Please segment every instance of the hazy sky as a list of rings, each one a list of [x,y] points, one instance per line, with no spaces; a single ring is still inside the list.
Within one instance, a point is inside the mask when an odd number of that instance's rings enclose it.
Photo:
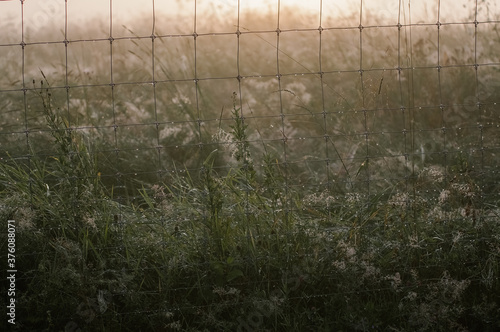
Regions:
[[[64,14],[64,0],[25,0],[24,4],[25,14],[25,19],[31,19],[41,24],[46,23]],[[68,0],[68,15],[74,20],[95,16],[102,17],[109,17],[110,1],[104,0]],[[130,16],[139,13],[146,13],[151,12],[153,0],[112,0],[114,15]],[[160,12],[175,13],[189,13],[194,12],[194,0],[155,0],[155,9]],[[363,0],[364,10],[376,13],[383,16],[397,16],[399,0]],[[443,16],[454,14],[463,14],[473,9],[474,0],[441,0],[441,11]],[[337,12],[345,12],[350,8],[355,8],[359,11],[361,0],[323,0],[324,13],[328,15]],[[197,0],[198,12],[202,13],[210,9],[223,10],[234,10],[237,6],[238,0]],[[426,15],[436,16],[438,0],[416,0],[411,3],[413,13],[418,21],[425,10]],[[317,13],[320,6],[320,0],[281,0],[281,7],[288,7],[294,6],[302,12],[312,11]],[[240,0],[242,10],[249,9],[256,9],[264,11],[277,9],[278,0]],[[0,21],[8,17],[20,17],[20,0],[7,1],[3,0],[0,4]],[[403,5],[407,11],[409,1],[405,0]]]
[[[84,15],[92,15],[99,11],[106,10],[109,14],[109,1],[103,0],[69,0],[68,5]],[[162,11],[175,12],[193,9],[194,0],[155,0],[155,9]],[[147,11],[151,9],[153,0],[113,0],[113,8],[126,7],[130,14]],[[64,0],[25,0],[25,8],[30,7],[38,11],[54,12],[55,7],[64,7]],[[197,4],[200,11],[213,7],[223,9],[229,9],[236,8],[238,0],[197,0]],[[241,7],[254,9],[267,10],[271,7],[277,7],[277,0],[240,0]],[[281,0],[281,6],[296,6],[302,9],[318,11],[320,2],[319,0]],[[16,0],[0,0],[5,2],[1,3],[0,12],[3,15],[19,14],[20,1]],[[345,3],[354,3],[353,1],[337,0],[324,0],[324,7],[344,8],[349,5]]]
[[[66,14],[70,25],[80,27],[69,31],[69,39],[109,38],[110,11],[113,14],[113,37],[129,36],[132,32],[138,35],[147,35],[151,34],[153,6],[154,3],[157,20],[156,32],[160,34],[171,33],[175,24],[178,28],[175,33],[192,33],[194,28],[195,2],[197,17],[197,33],[226,32],[237,25],[238,0],[77,0],[67,0],[67,14],[64,0],[24,0],[24,30],[26,42],[53,41],[47,38],[61,38],[64,34]],[[340,18],[347,17],[352,12],[356,13],[347,25],[358,26],[361,3],[363,16],[362,24],[366,26],[377,25],[397,24],[399,9],[401,8],[400,20],[401,24],[416,23],[436,23],[438,19],[438,3],[440,3],[440,21],[446,23],[453,22],[462,23],[467,16],[471,22],[475,7],[475,0],[317,0],[280,0],[280,9],[291,9],[310,22],[301,26],[296,19],[287,25],[286,15],[282,15],[280,28],[285,29],[316,28],[319,24],[319,11],[322,2],[323,27],[339,26]],[[18,43],[21,38],[21,0],[0,0],[0,30],[0,44]],[[277,17],[278,0],[240,0],[240,14],[251,12],[270,12],[272,17]],[[262,20],[253,22],[248,17],[244,23],[240,22],[241,28],[251,30],[271,30],[276,28],[276,19],[262,27]],[[478,21],[486,20],[487,7],[481,9]],[[87,23],[92,29],[86,30],[82,29]],[[140,20],[134,19],[138,14],[143,14]],[[481,6],[486,7],[487,2],[479,2]],[[408,11],[411,3],[411,19]],[[94,33],[96,25],[100,32]],[[492,12],[497,12],[493,7]]]

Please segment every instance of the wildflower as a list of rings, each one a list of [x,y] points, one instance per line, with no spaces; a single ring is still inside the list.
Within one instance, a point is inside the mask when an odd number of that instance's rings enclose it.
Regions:
[[[214,287],[213,292],[215,294],[217,294],[222,297],[228,295],[232,295],[236,296],[239,295],[240,291],[241,290],[235,289],[237,288],[230,287],[226,289],[222,287]]]
[[[470,284],[470,280],[458,280],[452,279],[448,271],[445,271],[439,283],[440,285],[440,289],[444,296],[449,295],[453,301],[459,300],[464,292]]]
[[[446,200],[447,201],[450,195],[450,191],[448,190],[442,190],[440,193],[438,200],[439,204],[443,204]]]
[[[435,206],[430,212],[429,210],[428,216],[427,214],[429,220],[440,221],[446,219],[446,214],[439,206]]]
[[[455,232],[452,240],[453,244],[456,244],[462,237],[462,232],[458,231],[456,232]]]
[[[232,138],[231,133],[229,133],[220,128],[217,132],[217,133],[212,136],[212,140],[215,142],[217,142],[223,144],[230,144],[233,142]]]
[[[353,247],[347,247],[346,250],[346,257],[350,260],[354,259],[353,258],[356,254],[356,249]]]
[[[477,186],[469,184],[459,183],[453,183],[452,186],[453,189],[464,198],[473,198],[476,196]]]
[[[332,263],[332,267],[333,266],[337,269],[341,271],[347,270],[346,269],[346,265],[344,261],[341,261],[337,260]]]
[[[420,248],[418,236],[419,235],[416,234],[408,236],[409,244],[410,247],[413,248]]]
[[[361,265],[364,269],[363,278],[365,279],[369,279],[377,276],[380,272],[380,270],[371,264],[367,261],[363,261],[362,260]]]
[[[182,329],[182,325],[181,325],[180,321],[175,321],[177,322],[173,322],[167,325],[167,327],[168,327],[173,330],[180,330]]]
[[[173,317],[174,315],[175,314],[169,311],[165,311],[163,314],[166,319],[169,319]]]
[[[408,193],[404,192],[406,193],[398,193],[392,196],[388,201],[389,204],[394,207],[405,207],[409,201],[409,197]]]
[[[303,202],[305,205],[312,206],[330,206],[334,204],[336,200],[336,198],[330,194],[330,193],[326,190],[318,194],[319,193],[316,193],[310,194],[304,197]]]
[[[34,224],[33,221],[36,215],[34,211],[31,209],[26,207],[22,207],[18,209],[16,213],[15,220],[18,221],[19,229],[22,230],[30,230],[34,228]]]
[[[404,302],[411,302],[415,301],[418,296],[419,295],[415,292],[412,291],[408,292],[406,296],[403,297],[398,305],[399,310],[402,310],[404,307]]]
[[[354,205],[360,202],[361,200],[361,195],[357,193],[347,193],[346,197],[347,203]]]
[[[390,280],[391,281],[391,285],[394,290],[398,291],[400,290],[399,287],[401,286],[402,282],[401,277],[399,272],[397,272],[393,275],[386,276],[386,280]]]
[[[85,215],[83,218],[83,220],[86,226],[87,226],[94,229],[95,231],[97,228],[95,221],[95,218],[94,218],[89,215]]]

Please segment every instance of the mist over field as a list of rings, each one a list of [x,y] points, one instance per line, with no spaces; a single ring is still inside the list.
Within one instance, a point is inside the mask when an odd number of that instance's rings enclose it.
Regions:
[[[239,17],[240,35],[237,34],[238,18],[236,5],[213,3],[207,6],[202,1],[196,18],[196,38],[194,38],[194,4],[179,4],[178,11],[167,14],[159,8],[153,25],[152,4],[145,5],[137,16],[130,17],[128,5],[113,4],[113,19],[110,26],[109,6],[101,5],[92,20],[72,22],[71,3],[68,4],[68,23],[59,15],[42,29],[30,29],[30,21],[26,20],[24,50],[18,45],[3,46],[4,58],[0,87],[9,110],[3,118],[2,131],[14,131],[7,141],[17,141],[15,132],[21,128],[43,129],[39,123],[41,113],[30,103],[33,98],[29,93],[26,107],[22,107],[20,89],[37,87],[43,72],[59,98],[53,100],[66,110],[72,125],[91,135],[97,135],[102,145],[99,150],[107,150],[118,125],[123,141],[113,143],[119,149],[139,150],[134,154],[139,161],[155,153],[155,146],[163,146],[165,152],[158,163],[145,168],[152,173],[177,163],[195,165],[204,157],[189,152],[189,145],[213,144],[213,135],[228,129],[231,122],[232,93],[236,91],[243,116],[246,116],[252,148],[259,151],[266,146],[297,167],[300,181],[323,183],[330,172],[342,178],[357,171],[367,158],[374,158],[375,171],[364,175],[375,183],[396,174],[395,181],[409,169],[424,167],[426,163],[443,163],[442,150],[453,155],[477,149],[477,122],[493,129],[499,124],[493,106],[487,106],[496,97],[498,53],[492,40],[497,39],[495,23],[472,23],[475,7],[470,2],[460,21],[447,24],[446,14],[438,30],[436,9],[423,6],[418,11],[428,13],[415,24],[404,5],[398,18],[397,7],[383,9],[364,2],[361,34],[359,8],[350,8],[354,12],[335,16],[325,7],[319,32],[319,12],[290,10],[285,1],[280,11],[280,29],[282,30],[277,39],[277,7],[261,12],[242,3]],[[19,31],[15,28],[5,27],[11,43]],[[133,166],[133,162],[122,171],[134,174],[133,167],[145,171],[144,166]],[[492,14],[479,7],[477,18]],[[478,111],[474,107],[479,99],[487,105]],[[413,155],[411,162],[401,162],[404,155]],[[387,10],[396,9],[392,19],[387,18]],[[448,10],[444,3],[441,9],[445,14]],[[26,14],[29,18],[29,3],[26,4]],[[326,169],[324,160],[331,159]],[[150,38],[154,28],[154,44]],[[284,136],[289,140],[282,146]]]

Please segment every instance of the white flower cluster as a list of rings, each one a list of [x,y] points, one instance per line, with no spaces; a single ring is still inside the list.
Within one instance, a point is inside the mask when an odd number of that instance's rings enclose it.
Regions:
[[[214,287],[213,292],[215,294],[217,294],[222,297],[225,296],[229,295],[231,296],[235,296],[239,295],[240,291],[240,290],[237,289],[232,287],[225,288],[223,287]]]
[[[317,207],[318,206],[331,206],[336,202],[336,198],[329,193],[326,190],[322,192],[310,194],[304,197],[303,200],[304,205],[309,206]]]
[[[388,204],[394,207],[398,207],[402,208],[408,206],[409,200],[410,200],[409,195],[408,193],[404,192],[399,192],[394,195],[388,200]]]

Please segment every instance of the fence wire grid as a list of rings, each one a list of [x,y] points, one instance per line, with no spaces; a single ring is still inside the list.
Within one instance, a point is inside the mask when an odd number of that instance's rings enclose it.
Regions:
[[[119,240],[92,245],[96,257],[115,250],[127,262],[126,233],[142,227],[150,212],[162,227],[189,241],[203,241],[180,225],[194,218],[207,222],[236,218],[249,222],[265,209],[275,224],[297,213],[300,227],[282,226],[280,237],[345,237],[335,249],[345,255],[332,263],[337,270],[354,262],[349,250],[366,241],[357,231],[376,232],[370,222],[380,217],[381,225],[400,222],[404,239],[412,249],[423,247],[418,236],[419,223],[488,225],[498,220],[500,129],[500,51],[498,7],[486,1],[466,1],[466,17],[451,16],[453,1],[428,1],[425,13],[421,4],[399,1],[394,12],[373,2],[362,0],[353,12],[333,12],[331,2],[317,0],[317,12],[299,11],[285,1],[269,1],[264,12],[251,7],[248,1],[215,1],[212,7],[202,0],[175,3],[180,13],[155,10],[162,1],[144,3],[145,13],[126,19],[127,3],[119,1],[102,1],[93,18],[73,24],[73,1],[47,0],[45,11],[26,19],[32,9],[30,1],[15,1],[19,13],[1,23],[0,140],[2,164],[26,167],[26,189],[29,208],[12,213],[16,219],[35,220],[33,207],[40,203],[40,196],[57,197],[58,187],[76,185],[82,192],[67,196],[68,219],[95,225],[98,217],[87,210],[79,221],[75,219],[83,200],[97,205],[100,198],[85,183],[103,183],[109,204],[110,221],[106,225],[117,232]],[[265,252],[257,252],[248,263],[223,245],[207,244],[208,252],[220,252],[221,262],[175,259],[189,271],[208,266],[226,278],[212,290],[221,300],[215,310],[213,302],[180,301],[181,294],[193,292],[194,286],[158,281],[156,287],[131,289],[111,282],[97,286],[95,294],[73,299],[77,308],[71,319],[52,313],[55,325],[75,330],[81,326],[105,326],[105,316],[124,323],[127,316],[163,319],[164,330],[186,328],[189,315],[216,316],[230,304],[238,308],[238,319],[219,328],[231,330],[260,330],[279,309],[282,291],[266,300],[240,295],[256,284],[239,265],[267,259]],[[338,282],[337,275],[308,272],[308,264],[288,264],[284,275],[268,273],[267,283],[288,288],[287,301],[300,304],[311,301],[306,313],[310,325],[300,325],[302,330],[320,326],[319,313],[337,307],[336,300],[392,291],[401,295],[400,306],[411,303],[415,285],[410,283],[415,270],[445,269],[442,275],[420,279],[421,287],[467,287],[448,274],[449,266],[409,261],[405,275],[409,284],[401,284],[402,271],[397,267],[370,288],[304,290],[303,282]],[[462,241],[498,244],[498,234],[469,232],[445,227],[437,242],[456,244]],[[124,284],[136,269],[149,274],[174,268],[168,258],[155,265],[138,260],[135,267],[111,268],[107,271]],[[48,164],[60,161],[69,173],[49,172],[39,186],[40,159]],[[382,322],[364,313],[345,325],[362,331],[366,324],[382,327]],[[482,272],[466,278],[467,283],[492,283],[498,290],[498,269],[492,278]],[[317,250],[304,253],[286,251],[292,262],[318,259]],[[264,243],[266,236],[246,226],[246,243]],[[499,269],[497,263],[469,255],[464,262]],[[231,195],[241,200],[233,206],[209,210]],[[272,203],[263,207],[254,201],[254,192],[260,190]],[[208,227],[215,242],[229,241],[214,225]],[[173,298],[171,305],[166,299],[155,307],[147,302],[163,293]],[[69,232],[62,226],[43,222],[40,230]],[[215,205],[202,205],[198,214],[191,211],[207,195]],[[226,186],[241,193],[226,192],[212,197],[212,190]],[[58,236],[53,247],[74,250]],[[166,248],[168,240],[145,239],[137,242],[153,241],[159,248]],[[36,248],[22,254],[27,261],[40,255]],[[498,318],[498,308],[488,313],[493,326]],[[122,304],[128,301],[143,303],[142,309]],[[35,277],[27,274],[18,282],[28,284]],[[417,327],[417,317],[411,316],[406,325]],[[199,180],[203,185],[199,197],[194,185]],[[254,187],[255,179],[264,179],[263,187]],[[379,273],[366,267],[364,275]],[[235,177],[229,185],[220,179]],[[67,228],[81,231],[81,225]],[[370,266],[370,258],[360,258]],[[10,203],[4,198],[3,209]]]

